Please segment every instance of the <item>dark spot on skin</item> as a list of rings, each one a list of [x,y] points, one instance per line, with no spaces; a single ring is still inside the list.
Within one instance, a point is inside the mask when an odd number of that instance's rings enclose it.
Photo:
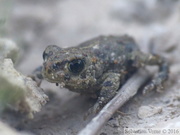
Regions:
[[[84,73],[81,73],[80,77],[82,78],[80,79],[85,79],[86,77],[86,72],[82,72]]]
[[[99,49],[95,49],[93,53],[96,55],[94,56],[98,56],[102,53],[101,52]]]
[[[83,56],[87,57],[87,54],[83,53]]]
[[[52,67],[54,70],[58,68],[57,67],[56,64],[53,64]]]
[[[55,64],[59,67],[61,64],[58,62]]]
[[[126,43],[122,40],[118,40],[115,42],[121,45],[125,44]]]
[[[132,66],[133,62],[133,60],[128,60],[127,63],[128,67]]]
[[[61,63],[59,62],[58,61],[59,69],[63,70],[65,65],[68,61],[69,60],[63,60]]]
[[[100,57],[101,59],[105,59],[106,55],[105,55],[101,52],[100,51],[98,55],[97,53],[97,57]]]
[[[103,86],[108,87],[108,86],[112,86],[112,82],[111,81],[107,81],[103,83]]]
[[[127,44],[125,50],[127,52],[132,52],[133,50],[132,46],[133,48],[133,45],[131,44]]]
[[[49,74],[53,73],[52,72],[49,68],[47,72],[49,73],[47,74]]]
[[[64,77],[65,82],[66,81],[70,80],[70,75],[69,74],[65,74]]]

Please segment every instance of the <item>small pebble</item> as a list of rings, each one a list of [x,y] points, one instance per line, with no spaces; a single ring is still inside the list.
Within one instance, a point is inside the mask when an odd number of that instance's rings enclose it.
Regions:
[[[146,118],[151,117],[162,112],[162,107],[148,106],[141,106],[138,111],[138,116],[141,120],[142,119]]]

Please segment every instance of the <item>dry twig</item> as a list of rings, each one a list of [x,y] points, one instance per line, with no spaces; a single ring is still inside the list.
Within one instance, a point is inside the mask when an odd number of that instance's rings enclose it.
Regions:
[[[84,129],[80,131],[78,135],[96,135],[98,132],[102,127],[105,123],[105,122],[109,120],[114,113],[126,102],[137,93],[138,89],[142,86],[145,81],[147,81],[150,76],[150,75],[141,70],[139,72],[133,75],[119,91],[117,95],[101,110],[97,116],[93,118],[89,124],[87,124],[87,125]]]

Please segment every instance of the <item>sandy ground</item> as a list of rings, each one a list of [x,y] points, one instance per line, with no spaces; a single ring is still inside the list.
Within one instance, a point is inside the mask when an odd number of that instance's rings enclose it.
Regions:
[[[7,0],[1,6],[7,10],[0,9],[7,14],[7,21],[3,28],[4,32],[0,35],[15,40],[21,49],[21,53],[20,60],[16,64],[16,68],[21,72],[25,74],[30,74],[37,67],[42,64],[42,54],[47,45],[54,44],[65,47],[75,46],[84,41],[99,35],[117,35],[128,34],[134,37],[142,50],[148,53],[149,44],[153,42],[157,53],[165,57],[169,62],[171,66],[170,71],[170,78],[166,85],[163,93],[158,93],[154,92],[144,97],[140,92],[130,101],[119,110],[125,113],[124,115],[117,113],[112,117],[102,129],[99,134],[102,135],[116,135],[123,134],[123,127],[139,127],[143,128],[154,127],[162,127],[173,121],[173,123],[180,120],[180,94],[179,87],[180,59],[179,55],[180,47],[180,30],[179,26],[180,20],[180,2],[177,0],[133,0],[135,1],[127,0],[55,0],[47,1],[49,0],[15,0],[11,1]],[[83,115],[94,102],[88,98],[64,89],[59,88],[54,85],[44,81],[41,87],[50,95],[50,102],[44,107],[40,113],[36,114],[34,120],[26,121],[18,128],[21,130],[31,132],[38,135],[75,135],[87,124],[90,119],[83,121]],[[158,114],[154,114],[152,117],[138,118],[138,112],[142,106],[150,106],[161,108]]]

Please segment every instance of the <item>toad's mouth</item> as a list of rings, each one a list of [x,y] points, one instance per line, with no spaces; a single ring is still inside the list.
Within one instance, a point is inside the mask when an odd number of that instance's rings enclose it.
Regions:
[[[43,75],[45,80],[49,81],[47,82],[55,83],[59,83],[61,81],[58,79],[53,78],[53,76],[45,76]]]
[[[53,73],[53,72],[48,73],[47,71],[43,69],[42,72],[43,78],[49,82],[54,83],[58,83],[62,81],[62,79],[61,79],[63,75],[61,72],[61,74],[57,73]]]

